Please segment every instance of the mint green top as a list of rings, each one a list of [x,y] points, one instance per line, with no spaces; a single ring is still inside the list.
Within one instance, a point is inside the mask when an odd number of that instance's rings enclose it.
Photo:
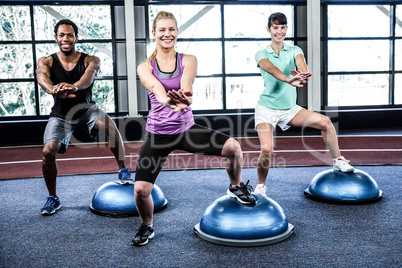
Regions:
[[[273,109],[288,110],[295,106],[297,97],[296,87],[292,86],[289,84],[276,79],[270,74],[261,69],[258,63],[262,59],[267,59],[283,73],[290,78],[291,75],[289,70],[296,69],[296,63],[295,59],[296,55],[301,54],[304,56],[303,52],[298,46],[291,46],[284,43],[284,46],[278,56],[269,44],[265,49],[258,51],[255,55],[255,59],[257,63],[257,67],[259,68],[264,81],[264,91],[260,96],[258,103],[259,104],[267,108]]]

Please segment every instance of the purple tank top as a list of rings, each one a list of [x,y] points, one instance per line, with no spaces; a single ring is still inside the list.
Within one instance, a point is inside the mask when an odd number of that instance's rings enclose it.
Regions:
[[[179,134],[188,130],[194,125],[194,118],[190,107],[186,108],[186,112],[174,112],[172,108],[166,107],[158,102],[154,94],[148,90],[149,100],[150,98],[151,107],[147,119],[146,130],[151,133],[169,135]],[[165,73],[160,71],[154,59],[151,57],[151,65],[153,69],[153,74],[161,83],[167,92],[172,89],[176,90],[180,89],[180,83],[183,72],[183,68],[182,64],[183,54],[179,53],[176,56],[176,67],[174,72],[170,73]]]

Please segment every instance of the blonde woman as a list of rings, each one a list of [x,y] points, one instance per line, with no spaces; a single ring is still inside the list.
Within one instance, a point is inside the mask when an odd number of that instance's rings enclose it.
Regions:
[[[197,60],[195,56],[175,52],[175,44],[179,33],[176,19],[172,13],[162,11],[154,18],[152,33],[156,41],[156,49],[149,59],[138,66],[137,72],[143,85],[147,89],[151,105],[146,124],[146,136],[140,152],[135,175],[135,191],[134,195],[136,206],[140,216],[141,224],[132,242],[134,246],[146,245],[150,239],[154,237],[153,220],[153,203],[151,192],[156,179],[169,153],[177,149],[199,154],[222,156],[226,158],[226,169],[231,182],[227,193],[243,204],[255,204],[255,198],[251,195],[247,184],[242,183],[241,176],[242,154],[241,148],[236,140],[222,133],[195,124],[191,108],[192,100],[192,87],[197,71]]]

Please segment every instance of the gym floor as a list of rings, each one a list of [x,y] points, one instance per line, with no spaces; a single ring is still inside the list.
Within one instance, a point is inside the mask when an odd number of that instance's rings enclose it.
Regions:
[[[401,267],[401,213],[402,135],[392,133],[387,135],[340,136],[340,143],[346,157],[351,159],[355,167],[368,173],[375,179],[383,193],[382,200],[371,204],[345,205],[322,203],[306,198],[303,193],[315,175],[330,168],[325,162],[327,157],[318,137],[291,138],[285,137],[276,139],[276,166],[270,170],[267,195],[282,207],[289,221],[295,228],[294,233],[287,239],[279,243],[260,247],[232,247],[217,245],[203,240],[194,233],[193,229],[209,205],[224,195],[229,184],[229,180],[221,162],[208,158],[188,159],[188,155],[182,152],[175,152],[166,168],[160,174],[156,182],[164,193],[169,203],[166,209],[156,213],[154,221],[156,236],[145,247],[132,247],[130,242],[140,223],[139,217],[107,217],[92,213],[89,208],[94,193],[104,184],[117,179],[113,157],[95,151],[108,152],[107,148],[100,146],[89,148],[83,146],[71,147],[60,163],[60,169],[75,174],[59,176],[58,191],[63,206],[56,214],[48,217],[42,216],[39,211],[46,200],[46,187],[40,172],[41,146],[1,148],[0,175],[1,228],[0,237],[0,267],[204,267],[240,267],[245,266],[268,267]],[[254,186],[256,182],[256,171],[253,160],[259,151],[254,148],[255,140],[240,140],[248,159],[242,173],[244,181],[250,180],[250,184]],[[136,157],[137,145],[127,144],[126,158],[130,161]],[[198,166],[186,166],[182,163],[198,163]]]
[[[2,180],[0,190],[1,244],[0,267],[242,267],[246,266],[255,267],[401,267],[401,197],[402,187],[400,182],[401,166],[358,166],[371,175],[384,193],[381,201],[363,205],[340,205],[317,202],[306,198],[303,193],[314,175],[329,167],[299,167],[273,168],[269,174],[268,196],[282,207],[290,223],[294,225],[295,231],[289,238],[279,243],[260,247],[230,247],[213,244],[198,237],[193,230],[208,206],[225,194],[229,183],[225,170],[221,169],[174,171],[162,171],[157,182],[169,203],[166,209],[156,213],[154,218],[155,236],[145,247],[133,247],[130,243],[140,223],[139,217],[116,218],[97,215],[90,211],[89,206],[96,190],[105,183],[116,180],[116,174],[101,174],[60,176],[58,189],[63,207],[53,216],[41,216],[39,211],[45,201],[45,185],[42,178]],[[256,168],[243,168],[243,178],[255,182]]]

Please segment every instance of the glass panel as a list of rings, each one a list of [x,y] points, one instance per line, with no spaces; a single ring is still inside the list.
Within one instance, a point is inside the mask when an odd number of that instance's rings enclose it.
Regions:
[[[127,74],[127,64],[126,47],[126,43],[117,43],[116,46],[116,61],[117,75],[120,76],[126,76]]]
[[[390,13],[389,15],[390,6],[368,5],[328,5],[328,37],[388,37],[390,34]]]
[[[389,70],[389,40],[344,40],[340,41],[328,41],[328,71],[382,71]]]
[[[52,54],[57,52],[59,49],[58,50],[58,45],[55,43],[51,43],[53,44],[37,44],[36,47],[36,58],[37,56],[36,62],[42,57],[48,56]]]
[[[402,104],[402,74],[396,74],[395,77],[395,93],[394,104]]]
[[[180,32],[179,38],[217,38],[221,37],[221,14],[219,5],[149,5],[149,35],[152,39],[152,28],[153,20],[160,11],[172,12],[176,18]]]
[[[119,112],[128,112],[128,81],[126,80],[118,80],[118,101],[118,106]]]
[[[32,37],[31,32],[31,28],[30,13],[29,6],[9,6],[5,5],[0,7],[0,19],[1,23],[0,32],[0,41],[10,41],[31,40]]]
[[[259,76],[255,77],[232,77],[226,78],[226,103],[228,109],[240,109],[255,108],[260,95],[264,89],[264,84],[262,78]]]
[[[257,51],[265,48],[269,43],[265,41],[261,42],[253,41],[249,42],[249,41],[229,41],[225,43],[226,62],[225,60],[226,73],[259,73],[259,70],[255,61],[255,55]]]
[[[395,40],[395,70],[398,71],[402,71],[402,39],[398,39],[400,40]]]
[[[100,76],[113,76],[113,67],[112,48],[112,44],[110,43],[85,43],[81,44],[76,44],[76,49],[81,52],[87,53],[87,54],[99,57],[101,61],[101,69]]]
[[[34,88],[34,82],[20,82],[6,83],[2,82],[0,85],[0,116],[11,116],[32,115],[36,115],[35,97]]]
[[[78,27],[78,33],[79,39],[111,39],[111,17],[110,6],[100,5],[94,5],[88,6],[84,5],[76,6],[49,6],[45,5],[43,6],[34,6],[35,36],[37,40],[54,40],[54,26],[59,20],[67,18],[76,23]]]
[[[396,34],[396,36],[402,36],[402,5],[397,5],[396,8],[396,15],[397,21],[395,30]]]
[[[193,103],[191,106],[193,110],[206,110],[219,109],[223,109],[222,80],[221,78],[196,78],[193,88]]]
[[[53,96],[47,93],[41,88],[40,89],[39,93],[40,103],[40,115],[49,115],[53,106],[54,102],[54,100]]]
[[[115,15],[114,13],[115,21],[115,26],[116,24],[115,31],[115,38],[118,39],[125,39],[125,11],[124,6],[115,6]]]
[[[33,64],[32,51],[32,45],[0,45],[0,79],[26,78],[33,78],[34,76]]]
[[[93,99],[101,109],[108,113],[114,113],[115,111],[114,96],[114,90],[113,81],[111,80],[95,80],[92,92]]]
[[[285,14],[288,20],[288,30],[287,37],[293,37],[293,10],[291,5],[225,5],[225,14],[224,18],[225,24],[225,38],[261,38],[270,37],[270,36],[266,29],[268,21],[268,17],[275,12],[281,12]]]
[[[371,74],[369,75],[328,75],[328,106],[353,106],[376,105],[388,105],[389,85],[388,75],[384,74]]]
[[[197,75],[201,75],[222,74],[222,53],[221,42],[203,42],[199,41],[197,42],[178,42],[176,46],[177,46],[177,51],[181,53],[196,55],[198,64],[197,71]]]

